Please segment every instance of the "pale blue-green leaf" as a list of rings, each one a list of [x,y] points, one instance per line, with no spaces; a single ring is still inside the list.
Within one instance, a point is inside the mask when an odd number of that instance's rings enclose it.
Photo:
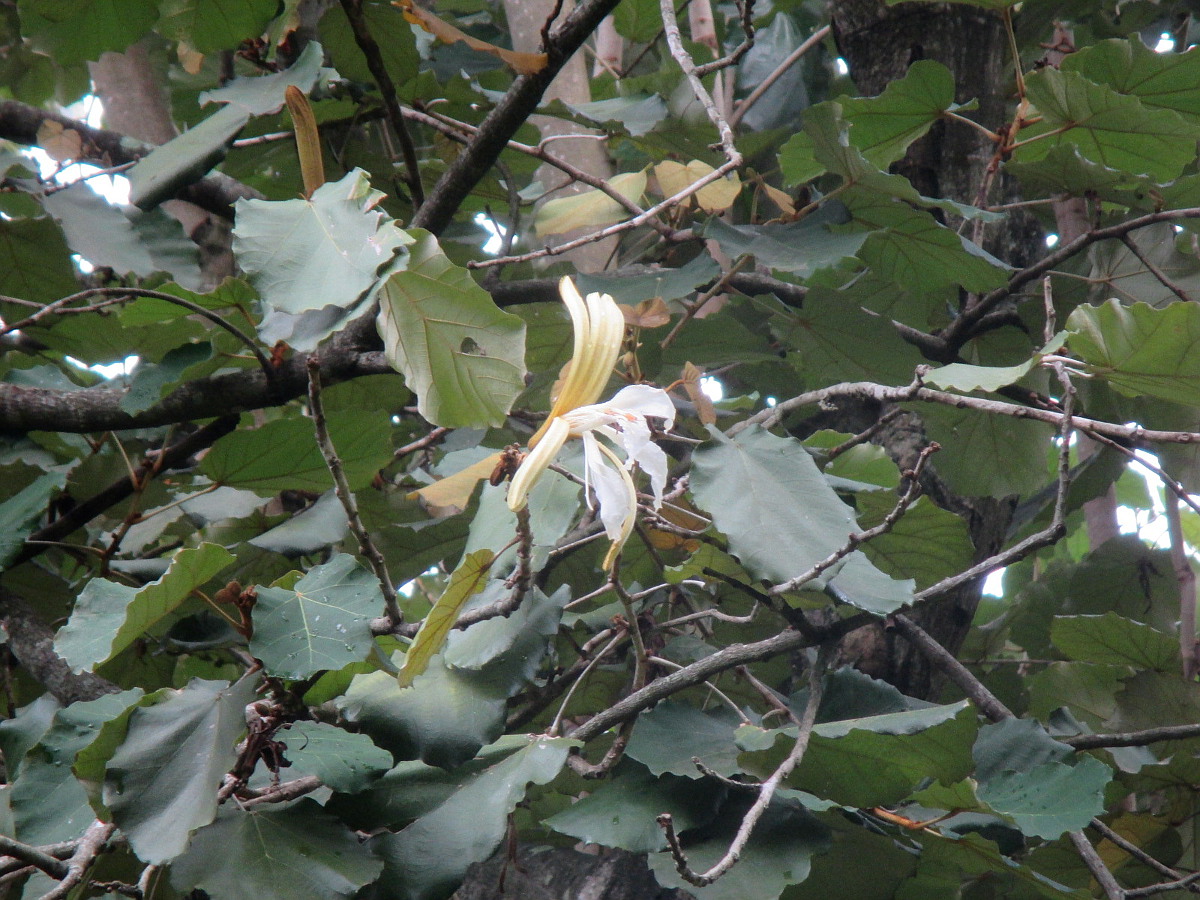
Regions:
[[[345,308],[355,304],[376,282],[376,271],[411,239],[374,208],[379,197],[371,190],[366,172],[358,168],[338,181],[321,185],[310,198],[281,201],[240,200],[237,205],[233,247],[237,260],[267,304],[286,313],[297,314],[330,306]]]
[[[304,678],[323,670],[337,670],[351,663],[365,659],[375,644],[369,622],[383,612],[381,587],[376,577],[348,554],[336,554],[328,562],[313,568],[291,589],[275,587],[257,587],[258,599],[253,611],[254,631],[250,641],[251,651],[270,675],[291,679]]]
[[[193,680],[184,690],[170,691],[158,704],[133,710],[125,738],[108,763],[102,799],[139,859],[152,864],[163,863],[179,855],[186,848],[191,831],[212,821],[217,811],[217,789],[237,758],[236,743],[246,729],[245,706],[255,699],[258,677],[250,676],[234,684]]]
[[[26,538],[30,535],[45,512],[52,496],[63,488],[68,474],[64,471],[44,473],[17,493],[0,504],[0,570],[4,569],[20,552]]]
[[[728,537],[732,551],[755,577],[779,584],[801,574],[845,544],[849,535],[859,529],[852,510],[835,494],[805,448],[792,438],[779,438],[753,425],[732,439],[710,428],[714,442],[698,449],[694,457],[692,492],[701,507],[712,513],[716,527]],[[849,557],[837,574],[826,579],[845,594],[848,601],[875,612],[892,612],[911,599],[912,583],[889,580],[858,552]]]
[[[171,885],[179,891],[201,890],[210,897],[239,898],[286,897],[290,900],[342,900],[355,896],[360,888],[378,878],[383,863],[340,821],[323,811],[309,798],[303,798],[293,806],[263,804],[246,810],[233,803],[224,805],[215,821],[196,832],[186,852],[172,863],[170,870]]]
[[[186,600],[191,593],[234,562],[236,557],[219,545],[205,542],[196,548],[185,548],[177,551],[167,572],[159,579],[139,589],[98,577],[87,582],[66,625],[61,628],[55,637],[55,651],[76,671],[88,669],[115,656]]]
[[[381,885],[388,895],[403,900],[431,900],[445,896],[456,887],[471,864],[486,859],[500,842],[507,827],[508,815],[523,798],[529,784],[546,784],[555,778],[565,761],[572,742],[566,739],[541,738],[469,781],[436,809],[396,834],[386,834],[374,839],[371,846],[385,861]]]

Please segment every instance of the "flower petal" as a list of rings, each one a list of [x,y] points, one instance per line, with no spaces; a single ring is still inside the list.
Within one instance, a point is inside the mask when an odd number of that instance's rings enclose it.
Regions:
[[[647,385],[636,384],[624,387],[619,391],[604,405],[632,413],[659,418],[666,420],[666,430],[673,428],[676,412],[674,405],[669,396],[664,390]]]
[[[600,507],[600,516],[612,544],[604,560],[603,566],[607,570],[611,569],[617,555],[632,532],[636,516],[636,489],[630,476],[617,456],[607,447],[589,433],[584,436],[585,446],[591,442],[599,452],[592,457],[595,461],[590,473]],[[611,461],[612,466],[606,465],[599,459],[601,453]]]
[[[507,501],[509,508],[515,511],[522,509],[526,504],[529,491],[557,455],[569,437],[569,424],[559,416],[549,420],[542,439],[526,456],[514,475],[508,490]]]

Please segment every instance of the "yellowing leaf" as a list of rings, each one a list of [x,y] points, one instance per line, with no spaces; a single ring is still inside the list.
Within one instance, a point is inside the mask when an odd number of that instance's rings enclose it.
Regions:
[[[714,172],[713,167],[699,160],[693,160],[686,165],[673,161],[665,161],[654,166],[654,172],[664,197],[674,196]],[[720,212],[729,208],[736,199],[741,189],[741,181],[735,173],[707,184],[694,195],[697,205],[706,212]]]
[[[456,473],[408,494],[409,499],[419,498],[427,505],[437,507],[455,507],[462,509],[466,507],[477,483],[492,474],[502,454],[496,452]]]
[[[681,374],[681,383],[689,398],[696,405],[697,415],[701,423],[706,425],[715,424],[716,420],[715,409],[711,400],[701,387],[703,372],[690,362],[686,362]]]
[[[768,184],[760,178],[759,181],[759,186],[770,201],[782,211],[786,216],[795,216],[796,212],[796,207],[790,195],[783,191]]]
[[[314,113],[308,99],[302,91],[294,85],[288,85],[285,90],[285,102],[292,119],[301,171],[305,198],[310,199],[315,191],[325,182],[320,138]]]
[[[403,11],[405,19],[432,34],[447,45],[462,41],[473,50],[490,54],[500,59],[520,74],[535,74],[545,68],[547,61],[547,54],[518,52],[500,47],[473,37],[418,6],[411,0],[396,0],[392,4]]]
[[[79,131],[69,128],[65,128],[61,123],[51,120],[44,120],[37,130],[37,140],[40,147],[54,160],[60,162],[80,158],[82,151],[82,137]]]
[[[408,688],[417,676],[424,672],[432,658],[441,650],[463,607],[469,598],[481,590],[487,578],[487,573],[496,556],[491,550],[483,549],[468,554],[464,561],[452,574],[446,589],[425,618],[406,654],[404,664],[397,677],[400,688]]]
[[[535,222],[535,230],[538,235],[559,234],[583,227],[594,227],[612,224],[623,220],[628,214],[627,210],[611,197],[599,190],[591,190],[577,194],[548,201],[538,210]],[[607,182],[614,190],[632,202],[638,203],[646,188],[647,176],[645,170],[633,173],[624,173],[613,177]]]
[[[664,300],[660,296],[641,301],[636,306],[622,305],[621,310],[627,325],[639,328],[657,328],[670,322],[670,312]]]

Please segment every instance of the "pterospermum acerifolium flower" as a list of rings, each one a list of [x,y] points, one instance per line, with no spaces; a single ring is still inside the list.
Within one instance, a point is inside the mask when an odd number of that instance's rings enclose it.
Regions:
[[[636,466],[648,475],[656,509],[660,506],[667,475],[667,454],[652,441],[648,417],[664,420],[666,431],[674,426],[675,408],[667,393],[659,388],[638,384],[624,387],[606,402],[596,402],[608,381],[619,354],[624,334],[624,317],[610,294],[590,293],[585,300],[568,277],[560,282],[560,293],[573,321],[575,349],[560,391],[545,422],[529,441],[530,451],[513,476],[506,501],[514,512],[525,507],[529,492],[570,438],[581,438],[584,447],[585,493],[589,506],[598,506],[598,514],[612,544],[604,560],[604,569],[610,570],[635,524],[638,498],[631,472]]]

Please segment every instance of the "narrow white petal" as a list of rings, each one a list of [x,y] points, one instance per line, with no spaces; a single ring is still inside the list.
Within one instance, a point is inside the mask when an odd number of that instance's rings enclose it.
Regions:
[[[569,437],[569,426],[560,416],[551,419],[542,438],[524,459],[514,475],[507,494],[507,502],[510,509],[517,511],[523,508],[526,504],[529,491],[557,455]]]
[[[613,463],[613,467],[601,466],[606,473],[614,473],[620,480],[622,487],[620,491],[606,489],[606,493],[612,494],[606,500],[598,494],[601,504],[601,517],[612,544],[603,562],[604,570],[611,570],[618,554],[634,528],[636,516],[636,489],[629,474],[614,453],[597,440],[596,445],[605,456]],[[605,503],[620,508],[623,515],[614,535],[614,529],[610,527],[609,518],[604,515]],[[616,525],[616,515],[611,518]]]
[[[654,443],[648,442],[635,457],[631,455],[631,459],[649,476],[651,487],[655,500],[655,509],[660,508],[667,477],[668,459],[664,451]]]
[[[608,450],[590,435],[585,435],[585,455],[589,481],[599,506],[599,515],[610,540],[623,542],[632,526],[636,504],[636,492],[630,476]],[[605,455],[615,460],[615,465],[610,465],[604,460]],[[588,442],[595,451],[587,454]]]
[[[676,413],[675,408],[668,394],[661,389],[646,385],[637,384],[627,386],[618,391],[604,406],[613,407],[628,412],[665,419],[667,423],[666,430],[670,430],[673,426]]]

